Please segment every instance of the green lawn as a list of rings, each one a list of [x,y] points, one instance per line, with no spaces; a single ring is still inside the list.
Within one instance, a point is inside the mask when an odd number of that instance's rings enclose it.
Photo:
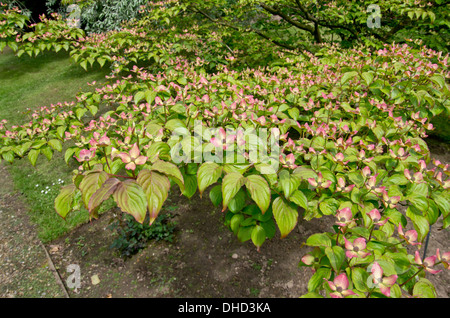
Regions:
[[[54,53],[48,52],[35,58],[24,55],[19,58],[14,55],[11,50],[6,49],[0,56],[0,119],[7,119],[9,123],[20,124],[29,119],[27,110],[60,102],[75,100],[76,94],[81,90],[87,91],[91,88],[86,84],[93,81],[102,82],[108,73],[108,69],[93,68],[88,73],[72,61],[67,52]],[[56,153],[50,162],[44,156],[40,156],[35,169],[29,162],[27,158],[15,161],[9,168],[16,190],[24,194],[30,210],[30,219],[39,226],[39,238],[45,242],[50,241],[65,233],[79,224],[88,221],[88,212],[84,210],[71,214],[65,221],[56,214],[53,204],[61,186],[70,182],[71,172],[76,166],[68,167],[63,159],[63,154]]]
[[[5,49],[4,53],[0,55],[0,119],[6,119],[12,123],[18,124],[27,119],[26,112],[27,108],[32,108],[42,106],[48,106],[60,102],[75,100],[75,95],[81,90],[85,90],[89,89],[88,82],[103,80],[108,70],[106,69],[94,68],[87,72],[71,60],[67,52],[56,53],[48,52],[35,58],[23,55],[19,58],[14,55],[11,50]]]

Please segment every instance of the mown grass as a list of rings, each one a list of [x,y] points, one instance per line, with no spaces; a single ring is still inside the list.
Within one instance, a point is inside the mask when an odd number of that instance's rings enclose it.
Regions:
[[[94,81],[103,81],[108,72],[108,69],[102,69],[95,67],[87,72],[71,60],[67,52],[58,52],[60,53],[47,52],[37,57],[30,57],[27,55],[23,55],[19,58],[14,55],[11,50],[5,49],[4,53],[0,55],[0,118],[5,119],[14,124],[19,124],[28,119],[27,108],[31,109],[42,106],[47,106],[61,102],[74,100],[77,93],[81,90],[86,90],[90,88],[86,83]]]
[[[102,82],[108,73],[107,69],[92,68],[88,73],[72,61],[66,52],[55,53],[49,52],[34,58],[24,55],[18,58],[11,51],[6,49],[0,56],[0,119],[7,119],[10,124],[21,124],[30,119],[28,109],[54,104],[65,101],[69,102],[74,100],[77,93],[81,90],[85,91],[91,88],[86,84],[93,81]],[[71,182],[71,172],[76,166],[68,167],[63,159],[63,153],[55,153],[54,158],[50,161],[41,155],[35,167],[30,164],[27,158],[15,161],[8,169],[13,179],[15,189],[25,196],[31,221],[38,225],[38,236],[44,242],[48,242],[66,233],[78,225],[87,221],[89,217],[86,209],[70,214],[65,221],[57,215],[54,208],[54,200],[59,192],[60,187]]]

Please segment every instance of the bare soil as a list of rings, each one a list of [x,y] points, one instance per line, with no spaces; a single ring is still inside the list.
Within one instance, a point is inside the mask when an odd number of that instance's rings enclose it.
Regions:
[[[66,270],[70,264],[80,265],[82,286],[76,291],[66,288],[70,297],[79,298],[118,297],[145,298],[192,298],[296,298],[306,293],[308,281],[312,274],[310,270],[297,267],[301,257],[309,251],[309,247],[302,247],[302,243],[312,234],[329,230],[334,221],[329,217],[302,223],[285,239],[279,239],[279,234],[273,239],[265,242],[259,254],[251,242],[241,243],[223,224],[224,214],[212,205],[205,192],[203,200],[196,196],[189,201],[174,190],[165,206],[178,215],[173,219],[178,224],[174,242],[153,241],[143,250],[129,259],[123,260],[110,247],[116,234],[107,228],[112,217],[112,212],[104,213],[99,219],[83,225],[45,246],[64,284],[72,273]],[[29,224],[26,211],[19,194],[13,192],[10,181],[5,182],[0,189],[0,257],[0,297],[64,297],[64,293],[49,265],[48,259],[36,240],[34,227]],[[434,254],[437,248],[442,252],[450,250],[450,230],[440,230],[440,223],[432,226],[427,256]],[[450,271],[444,271],[436,275],[427,274],[427,278],[435,284],[438,297],[447,299],[450,295]],[[449,145],[430,144],[435,157],[443,162],[450,162]],[[1,169],[2,180],[8,180],[6,170]]]
[[[306,291],[305,284],[309,278],[310,272],[296,268],[303,252],[299,246],[311,234],[319,230],[326,224],[326,220],[316,220],[308,225],[308,229],[294,232],[284,240],[276,239],[266,242],[258,253],[251,242],[239,243],[235,237],[223,224],[223,214],[206,199],[194,198],[190,201],[173,192],[169,204],[178,207],[174,221],[178,224],[174,243],[162,241],[150,243],[148,247],[129,259],[123,260],[109,248],[116,235],[107,227],[112,217],[110,212],[89,224],[81,226],[69,235],[49,244],[47,248],[55,250],[52,258],[64,281],[70,274],[64,270],[69,264],[79,264],[81,268],[82,284],[78,294],[70,290],[71,297],[198,297],[206,298],[237,297],[298,297]],[[94,286],[91,280],[95,274],[101,282]]]
[[[37,230],[28,220],[27,209],[21,197],[21,194],[14,191],[13,183],[4,166],[0,166],[0,174],[2,177],[2,183],[0,189],[0,297],[25,297],[29,298],[46,297],[62,297],[64,294],[54,274],[50,268],[48,259],[41,243],[36,234]]]

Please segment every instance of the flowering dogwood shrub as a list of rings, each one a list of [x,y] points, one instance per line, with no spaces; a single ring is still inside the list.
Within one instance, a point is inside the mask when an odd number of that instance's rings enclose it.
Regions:
[[[136,60],[128,60],[129,72],[110,75],[110,83],[103,86],[92,83],[96,90],[78,94],[76,102],[53,105],[36,110],[25,124],[13,127],[3,120],[0,125],[0,157],[7,162],[26,156],[34,166],[40,153],[49,159],[69,141],[74,144],[65,151],[65,160],[78,162],[79,168],[73,173],[73,184],[64,186],[55,202],[55,210],[63,218],[83,205],[95,219],[101,204],[111,196],[120,209],[142,223],[149,214],[151,224],[157,217],[173,185],[190,199],[198,190],[201,197],[208,188],[210,200],[224,212],[226,223],[241,242],[250,241],[260,250],[265,240],[279,234],[283,239],[295,228],[300,218],[307,220],[329,216],[335,222],[329,232],[312,234],[304,243],[313,249],[299,263],[313,270],[306,297],[370,297],[435,296],[434,288],[424,273],[437,274],[443,267],[448,269],[449,253],[440,251],[422,260],[417,251],[413,256],[408,253],[407,246],[420,247],[431,226],[440,220],[446,229],[450,223],[449,166],[431,158],[425,139],[432,126],[429,119],[449,109],[448,56],[423,47],[419,50],[406,45],[391,44],[375,52],[362,47],[345,51],[336,46],[324,46],[318,54],[289,55],[280,53],[277,63],[262,68],[248,68],[237,71],[225,63],[209,67],[197,50],[164,56],[164,60],[157,60],[158,68],[131,66]],[[89,37],[105,55],[110,49],[110,41],[136,41],[113,32]],[[72,46],[86,51],[94,49],[82,38]],[[148,61],[156,56],[143,56],[140,44],[135,42],[137,56]],[[169,49],[161,47],[161,53],[173,52],[175,39]],[[145,38],[137,29],[129,35]]]
[[[23,28],[28,20],[27,16],[21,13],[21,9],[17,8],[8,9],[7,5],[0,2],[0,52],[7,46],[11,47],[13,50],[17,50],[18,46],[17,44],[18,36],[20,37],[19,31]]]
[[[72,44],[78,39],[83,37],[85,32],[80,29],[72,28],[56,13],[51,14],[51,18],[47,18],[45,15],[41,15],[39,23],[29,25],[29,28],[33,28],[33,31],[27,32],[22,31],[29,18],[22,14],[19,8],[8,9],[6,4],[0,3],[0,52],[5,46],[9,46],[19,56],[26,53],[30,56],[35,56],[47,50],[58,52],[63,49],[68,51],[72,48]]]

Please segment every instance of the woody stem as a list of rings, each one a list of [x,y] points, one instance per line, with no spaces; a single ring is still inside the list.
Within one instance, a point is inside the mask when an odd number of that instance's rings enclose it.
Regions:
[[[424,269],[423,267],[421,268],[412,276],[406,281],[403,283],[398,286],[401,287],[408,283],[408,282],[423,270]]]
[[[103,148],[103,154],[104,154],[107,166],[110,172],[112,172],[112,171],[109,164],[108,157],[107,157],[105,148]]]

